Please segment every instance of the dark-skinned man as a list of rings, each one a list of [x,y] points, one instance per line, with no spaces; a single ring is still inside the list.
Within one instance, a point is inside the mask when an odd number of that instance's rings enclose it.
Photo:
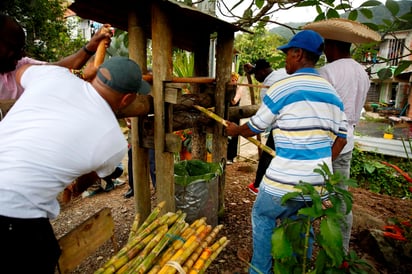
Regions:
[[[332,170],[332,158],[337,156],[346,143],[346,135],[347,125],[342,102],[333,87],[317,73],[314,67],[323,51],[323,38],[314,31],[306,30],[297,34],[285,45],[278,48],[286,54],[286,60],[285,69],[290,76],[275,83],[267,92],[259,109],[255,115],[250,118],[249,122],[241,126],[229,122],[226,132],[230,136],[239,136],[250,137],[263,132],[270,127],[272,131],[277,154],[272,160],[262,180],[252,211],[253,253],[251,264],[264,274],[272,273],[271,240],[273,230],[276,226],[276,219],[294,218],[298,210],[306,205],[301,196],[288,201],[285,205],[281,205],[281,197],[287,193],[297,191],[294,187],[301,181],[309,183],[320,191],[324,181],[321,175],[314,172],[319,164],[326,163]],[[256,274],[255,268],[250,268],[249,273]],[[327,193],[320,193],[322,198],[327,198]],[[311,247],[307,256],[311,256]],[[306,202],[311,197],[305,197]]]

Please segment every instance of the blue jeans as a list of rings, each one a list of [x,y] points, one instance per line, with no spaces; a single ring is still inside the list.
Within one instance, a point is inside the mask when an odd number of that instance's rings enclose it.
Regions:
[[[252,209],[252,219],[253,241],[253,254],[251,264],[258,269],[261,273],[266,274],[273,273],[271,249],[272,247],[271,240],[273,232],[276,227],[276,220],[279,219],[281,220],[287,218],[296,218],[296,214],[299,209],[306,206],[304,202],[289,200],[285,205],[281,205],[281,197],[276,197],[265,192],[265,185],[262,184]],[[308,256],[311,256],[312,252],[313,237],[313,233],[311,233],[311,239],[309,239],[309,243],[310,247],[308,251]],[[250,268],[249,273],[253,274],[257,273],[254,269]]]
[[[352,155],[352,151],[339,155],[332,163],[333,167],[333,173],[339,172],[347,178],[350,178],[350,170]],[[351,230],[353,222],[353,215],[351,210],[348,214],[344,215],[343,221],[340,226],[342,235],[343,245],[343,249],[347,255],[349,251],[349,245],[351,234]],[[337,186],[343,189],[348,190],[348,186],[341,183],[340,182]],[[345,203],[342,203],[341,212],[346,213],[346,207]]]

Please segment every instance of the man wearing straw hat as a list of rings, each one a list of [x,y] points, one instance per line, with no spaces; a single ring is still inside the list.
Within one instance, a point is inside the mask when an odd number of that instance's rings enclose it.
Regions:
[[[286,45],[277,48],[286,54],[285,66],[287,73],[292,75],[273,84],[268,90],[258,111],[246,124],[239,126],[228,121],[226,131],[229,136],[237,136],[250,137],[262,132],[269,128],[273,129],[273,136],[277,155],[272,160],[262,180],[252,211],[253,249],[253,254],[251,263],[254,267],[249,269],[249,273],[255,274],[257,269],[262,273],[267,274],[272,273],[271,238],[277,219],[294,218],[299,209],[306,206],[306,201],[310,201],[311,197],[297,197],[288,201],[285,205],[280,202],[282,198],[286,193],[298,191],[294,187],[301,181],[307,182],[320,192],[321,198],[326,198],[328,194],[321,191],[320,187],[325,183],[322,176],[314,172],[318,165],[324,163],[331,167],[333,157],[338,155],[346,142],[346,119],[343,110],[343,104],[333,87],[317,73],[314,67],[323,51],[323,40],[321,36],[310,29],[297,33]],[[311,253],[313,239],[309,239],[308,257]]]
[[[361,115],[361,111],[364,106],[366,98],[370,85],[369,77],[365,70],[361,65],[351,58],[350,52],[351,44],[354,43],[358,44],[377,41],[381,40],[379,34],[371,30],[364,25],[350,20],[338,18],[339,19],[331,19],[307,24],[302,28],[317,31],[325,40],[325,45],[324,52],[327,58],[328,64],[318,70],[320,75],[330,82],[336,90],[343,102],[348,123],[347,143],[338,157],[333,162],[333,169],[334,173],[339,172],[347,178],[350,178],[350,166],[354,144],[354,129],[359,120]],[[345,202],[341,210],[345,213],[344,222],[341,226],[344,252],[348,253],[352,224],[353,220],[352,211],[346,212]],[[348,185],[340,185],[344,189],[348,189]]]

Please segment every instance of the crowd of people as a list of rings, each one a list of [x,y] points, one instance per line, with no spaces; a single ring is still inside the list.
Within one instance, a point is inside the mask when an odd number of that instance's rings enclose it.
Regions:
[[[77,52],[53,64],[24,57],[25,33],[16,20],[0,13],[0,33],[3,38],[0,42],[0,99],[19,99],[0,123],[0,221],[0,260],[5,273],[14,273],[17,264],[20,272],[53,273],[61,252],[49,221],[59,214],[58,194],[78,177],[89,172],[96,172],[100,178],[106,178],[111,181],[119,176],[119,164],[127,152],[128,145],[120,128],[115,113],[129,105],[136,97],[136,93],[147,94],[151,87],[143,80],[141,68],[131,59],[123,57],[112,57],[99,66],[87,82],[73,75],[69,69],[80,69],[96,51],[101,40],[110,45],[111,34],[96,32],[89,42]],[[266,145],[276,150],[276,158],[262,152],[255,180],[247,187],[257,195],[251,214],[252,222],[253,252],[250,273],[272,273],[271,236],[277,220],[296,216],[298,210],[307,204],[299,197],[282,204],[280,199],[302,180],[318,189],[324,184],[323,177],[313,171],[321,163],[325,163],[335,172],[339,172],[348,178],[353,147],[353,130],[359,119],[369,86],[369,78],[363,68],[350,57],[351,42],[323,38],[319,33],[307,28],[293,36],[288,43],[277,48],[285,54],[285,70],[274,70],[269,62],[263,59],[244,65],[245,72],[255,77],[265,88],[261,89],[261,106],[246,124],[240,125],[229,121],[225,132],[235,140],[239,136],[249,137],[266,132],[270,133]],[[352,218],[350,211],[342,222],[343,248],[348,253]],[[323,52],[329,63],[319,69],[314,68]],[[126,197],[133,197],[134,190],[132,182]],[[130,166],[129,161],[129,182],[133,181]],[[155,188],[154,165],[153,161],[152,180]],[[25,257],[25,264],[21,264],[21,257]]]

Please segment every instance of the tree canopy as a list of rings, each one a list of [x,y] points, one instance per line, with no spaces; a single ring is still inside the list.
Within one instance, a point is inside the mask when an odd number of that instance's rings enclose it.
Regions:
[[[262,58],[267,60],[275,69],[279,68],[284,67],[284,57],[276,48],[281,45],[286,43],[288,41],[277,34],[271,33],[261,26],[254,29],[253,28],[254,34],[246,33],[240,34],[236,36],[235,41],[235,49],[239,52],[239,56],[238,60],[241,69],[245,63],[254,63],[258,59]]]

